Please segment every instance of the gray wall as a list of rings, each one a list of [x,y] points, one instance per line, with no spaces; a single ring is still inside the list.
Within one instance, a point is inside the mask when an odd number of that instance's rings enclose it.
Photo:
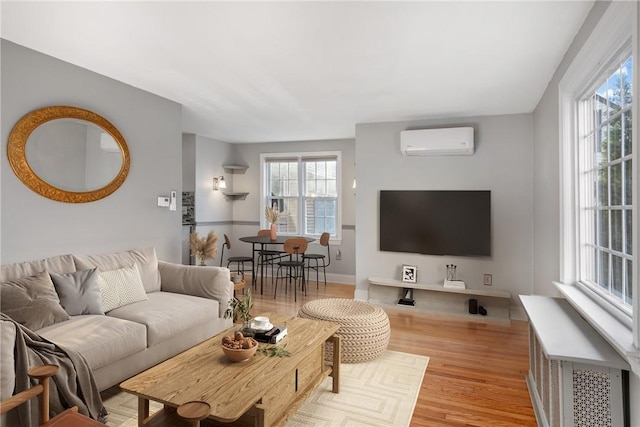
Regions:
[[[533,174],[534,214],[534,227],[535,231],[534,250],[534,293],[554,296],[558,294],[551,281],[560,280],[560,202],[559,189],[561,188],[560,165],[559,92],[559,83],[567,69],[592,32],[609,5],[609,2],[595,2],[595,4],[555,73],[533,114],[533,141],[534,163]],[[638,402],[640,398],[640,376],[630,372],[630,402]],[[640,425],[640,406],[631,404],[631,426]]]
[[[196,144],[196,138],[194,134],[183,134],[182,139],[182,191],[187,191],[194,192],[195,190]]]
[[[250,254],[248,249],[245,253],[240,252],[233,237],[232,227],[234,202],[226,201],[222,191],[230,191],[233,187],[233,176],[224,172],[222,165],[227,163],[233,151],[233,146],[228,143],[197,135],[188,135],[193,138],[195,149],[194,181],[195,187],[195,219],[198,224],[196,229],[200,237],[204,237],[212,230],[219,236],[218,247],[218,254],[215,260],[207,260],[206,265],[220,265],[221,258],[224,256],[226,266],[226,260],[229,256]],[[213,191],[213,177],[219,177],[224,176],[228,189],[224,190]],[[224,240],[224,234],[228,235],[232,243],[231,250],[223,254],[222,247]]]
[[[197,222],[230,221],[234,220],[234,203],[225,199],[222,191],[231,191],[234,187],[234,175],[226,174],[222,166],[231,156],[233,146],[227,143],[196,135],[196,141],[195,196],[195,217]],[[223,190],[213,191],[213,177],[219,177],[224,175],[227,189]]]
[[[532,158],[531,115],[509,115],[456,119],[364,124],[358,124],[356,129],[357,201],[356,223],[358,227],[356,263],[356,296],[365,300],[368,296],[368,277],[399,279],[402,264],[417,265],[419,283],[443,283],[447,263],[458,265],[457,278],[465,281],[468,288],[483,288],[483,273],[493,274],[493,287],[510,291],[512,295],[512,304],[518,304],[517,295],[532,293],[533,282]],[[492,256],[488,258],[433,256],[379,251],[378,230],[378,202],[380,190],[492,190]],[[405,157],[401,155],[399,136],[402,130],[429,127],[442,127],[470,125],[475,128],[476,153],[471,156],[441,156]]]
[[[355,150],[354,140],[335,140],[246,144],[232,144],[193,134],[184,134],[183,139],[183,183],[192,183],[195,194],[197,231],[202,237],[212,230],[220,236],[219,257],[215,260],[206,262],[210,265],[219,264],[223,233],[227,234],[231,240],[232,246],[231,251],[226,251],[223,257],[249,254],[251,248],[249,244],[241,243],[238,239],[244,236],[255,235],[259,229],[263,214],[260,208],[260,153],[331,151],[340,151],[342,155],[342,239],[340,244],[331,244],[331,263],[327,271],[328,279],[335,282],[353,283],[355,274],[355,191],[351,188],[355,174],[354,166]],[[229,200],[225,198],[222,191],[212,191],[212,177],[224,175],[228,191],[250,193],[245,200]],[[223,164],[249,165],[245,173],[230,173],[224,170]],[[310,252],[326,253],[326,249],[313,242],[310,246]],[[342,251],[342,261],[335,260],[335,254],[338,249]],[[183,249],[186,253],[186,239],[183,239]]]
[[[249,192],[246,200],[224,201],[225,205],[233,208],[232,216],[234,224],[232,233],[235,240],[243,236],[256,234],[263,216],[260,206],[260,153],[331,151],[340,151],[342,155],[342,217],[343,227],[341,245],[332,245],[332,260],[327,272],[331,281],[353,283],[355,272],[355,197],[352,185],[354,176],[355,152],[354,140],[325,140],[320,141],[285,142],[252,144],[228,144],[233,149],[220,155],[215,148],[206,158],[198,153],[198,166],[207,161],[213,161],[215,166],[227,163],[250,166],[244,174],[235,174],[223,173],[230,191]],[[316,244],[310,244],[310,251],[323,253],[327,250]],[[339,248],[342,252],[343,257],[341,261],[335,260],[335,253]],[[240,250],[246,252],[248,248],[239,246]],[[228,218],[223,215],[216,220]]]
[[[7,263],[36,259],[63,253],[97,253],[155,245],[160,259],[180,262],[180,240],[181,208],[174,212],[157,207],[157,197],[181,188],[181,106],[175,103],[70,64],[2,40],[1,51],[1,135],[2,141],[1,174],[2,219],[1,228],[1,263]],[[47,199],[31,191],[13,174],[6,157],[7,138],[13,126],[22,116],[35,109],[52,105],[69,105],[88,109],[104,117],[117,127],[126,139],[131,154],[131,167],[127,180],[116,192],[104,199],[95,202],[79,204],[61,203]]]
[[[533,164],[534,224],[535,233],[534,244],[534,293],[553,296],[559,295],[551,283],[560,279],[560,176],[559,81],[607,8],[609,3],[605,2],[596,2],[551,80],[544,94],[533,113],[533,150],[534,160]]]

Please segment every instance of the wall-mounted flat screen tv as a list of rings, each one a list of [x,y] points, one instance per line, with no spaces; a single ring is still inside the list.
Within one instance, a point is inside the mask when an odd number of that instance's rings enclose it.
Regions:
[[[403,252],[433,255],[474,256],[486,257],[491,255],[491,191],[418,191],[410,190],[394,191],[382,190],[380,194],[379,227],[380,251]]]

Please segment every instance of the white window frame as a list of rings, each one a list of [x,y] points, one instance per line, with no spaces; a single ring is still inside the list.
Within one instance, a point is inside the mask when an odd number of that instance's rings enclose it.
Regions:
[[[298,168],[300,188],[298,218],[301,229],[296,235],[307,237],[319,238],[320,235],[305,233],[304,226],[304,216],[305,182],[303,163],[303,158],[309,158],[316,157],[320,158],[335,157],[336,161],[337,180],[336,185],[337,192],[336,203],[336,235],[331,237],[331,242],[335,244],[339,244],[342,237],[342,180],[341,151],[319,151],[317,152],[297,152],[275,153],[260,153],[260,212],[264,212],[267,205],[268,180],[266,175],[267,171],[266,166],[270,159],[284,159],[286,158],[297,159],[301,167]],[[262,228],[268,228],[269,225],[263,215],[261,215],[260,223]],[[282,235],[289,235],[284,232],[278,232]]]
[[[633,302],[631,316],[626,312],[587,286],[578,281],[579,274],[578,219],[578,203],[576,143],[578,138],[577,117],[578,99],[605,71],[607,66],[620,55],[620,49],[632,39],[631,53],[634,59],[633,70],[633,96],[635,113],[632,120],[634,129],[639,129],[638,110],[638,63],[640,59],[638,52],[638,7],[636,2],[612,2],[592,33],[565,73],[559,84],[560,178],[560,239],[560,280],[563,284],[574,285],[614,318],[629,328],[636,350],[640,341],[640,317],[639,306],[640,298],[638,282],[640,265],[637,245],[640,240],[638,198],[640,194],[638,182],[638,136],[636,131],[632,135],[632,159],[633,177],[632,208],[634,212],[632,224],[634,268],[632,282]],[[618,349],[624,346],[620,343],[616,343],[616,337],[607,334],[605,327],[599,328],[597,324],[600,320],[595,316],[587,319]],[[588,310],[579,310],[588,317]]]

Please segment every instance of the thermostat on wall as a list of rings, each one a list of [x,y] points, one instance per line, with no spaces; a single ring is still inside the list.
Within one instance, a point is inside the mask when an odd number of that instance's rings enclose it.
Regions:
[[[170,205],[170,197],[160,196],[158,197],[157,206],[160,207],[169,207]]]

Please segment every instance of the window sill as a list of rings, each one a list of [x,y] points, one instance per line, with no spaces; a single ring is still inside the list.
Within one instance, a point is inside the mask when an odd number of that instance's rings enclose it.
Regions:
[[[580,315],[628,362],[635,374],[640,375],[640,350],[635,347],[633,343],[633,333],[630,326],[616,317],[591,298],[584,292],[575,285],[570,285],[554,282],[555,286],[563,296]]]

